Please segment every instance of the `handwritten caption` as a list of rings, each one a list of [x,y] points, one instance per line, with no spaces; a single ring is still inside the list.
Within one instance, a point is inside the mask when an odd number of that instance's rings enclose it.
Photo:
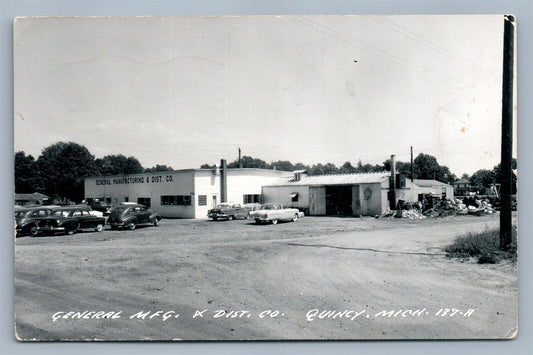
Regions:
[[[76,320],[100,319],[105,320],[124,319],[137,320],[160,320],[164,322],[186,317],[193,319],[206,318],[217,319],[243,319],[256,318],[260,319],[279,318],[285,317],[285,313],[278,310],[265,310],[254,312],[247,310],[215,310],[201,309],[187,314],[172,310],[146,311],[142,310],[131,314],[127,314],[122,311],[60,311],[52,314],[52,322],[71,319]],[[365,309],[359,310],[327,310],[314,308],[308,311],[302,316],[309,322],[330,319],[340,319],[353,321],[357,319],[380,319],[435,317],[448,318],[457,317],[470,318],[474,313],[476,309],[470,309],[442,308],[432,311],[426,308],[414,309],[386,310],[375,312],[371,312]]]

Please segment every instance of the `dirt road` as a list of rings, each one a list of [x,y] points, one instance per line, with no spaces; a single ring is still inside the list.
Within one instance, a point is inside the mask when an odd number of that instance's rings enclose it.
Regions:
[[[391,219],[306,217],[294,223],[260,226],[246,220],[219,222],[195,220],[163,220],[159,227],[140,228],[134,231],[110,231],[41,238],[20,238],[16,240],[15,263],[15,306],[18,337],[24,339],[182,340],[293,339],[366,339],[493,338],[510,337],[515,333],[518,299],[516,267],[512,264],[482,265],[445,259],[443,248],[459,234],[498,226],[498,215],[479,217],[461,216],[419,221]]]

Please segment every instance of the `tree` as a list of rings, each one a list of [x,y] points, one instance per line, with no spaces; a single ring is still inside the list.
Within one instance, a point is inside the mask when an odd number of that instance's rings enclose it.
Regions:
[[[493,169],[494,175],[497,183],[501,184],[502,180],[501,175],[501,163],[493,167]],[[511,181],[512,194],[516,194],[517,192],[517,176],[514,174],[512,174],[512,183]],[[517,159],[513,158],[511,164],[511,168],[514,170],[518,169],[517,168]]]
[[[65,197],[73,201],[82,201],[84,194],[84,178],[90,176],[96,175],[98,171],[95,164],[94,156],[90,154],[87,148],[76,143],[70,142],[58,142],[44,149],[36,162],[43,182],[44,192],[53,197]]]
[[[143,173],[145,170],[137,159],[131,156],[127,157],[121,154],[117,155],[109,155],[105,156],[101,159],[96,159],[95,163],[99,171],[99,175],[115,175],[132,174]]]
[[[339,168],[339,172],[345,174],[354,173],[356,172],[356,168],[348,161],[347,161]],[[361,161],[358,162],[361,163]]]
[[[173,171],[174,170],[170,167],[165,165],[160,165],[158,164],[154,167],[150,168],[146,168],[145,171],[146,173],[163,172]]]
[[[316,175],[333,174],[338,173],[338,169],[334,164],[330,163],[328,163],[324,165],[320,163],[314,165],[308,169],[308,174],[311,175]]]
[[[435,157],[427,154],[420,153],[414,160],[414,174],[417,179],[434,179],[441,182],[452,183],[456,180],[456,176],[452,174],[448,167],[439,165]]]
[[[396,164],[396,172],[399,173],[405,174],[406,176],[411,177],[411,164],[412,163],[408,162],[397,161]],[[383,166],[384,170],[389,171],[391,170],[391,159],[387,159],[384,163],[383,161]],[[413,177],[414,178],[417,176],[415,171],[415,173]],[[412,165],[416,166],[415,164]]]
[[[470,179],[470,182],[473,188],[483,195],[488,194],[492,185],[496,183],[496,174],[492,170],[482,169],[475,172]]]
[[[33,156],[31,155],[26,156],[26,155],[23,151],[15,152],[14,163],[15,187],[15,192],[20,193],[32,193],[38,191],[43,191],[42,187],[40,183],[40,176],[38,166]]]
[[[296,170],[293,164],[289,161],[280,161],[282,160],[275,162],[271,162],[269,165],[270,168],[273,169],[285,171],[291,171]]]
[[[260,159],[256,159],[249,156],[243,156],[242,158],[242,162],[243,168],[256,168],[267,169],[269,168],[268,164],[264,161]],[[239,167],[239,163],[238,159],[233,162],[228,164],[227,167],[230,168],[237,168]]]

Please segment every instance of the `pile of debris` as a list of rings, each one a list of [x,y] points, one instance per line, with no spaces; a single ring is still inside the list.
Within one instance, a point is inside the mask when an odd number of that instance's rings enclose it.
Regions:
[[[466,198],[463,200],[457,198],[453,200],[445,200],[431,196],[429,198],[425,198],[424,201],[413,203],[407,201],[399,200],[397,208],[395,211],[388,210],[382,217],[390,217],[416,219],[443,217],[454,215],[473,215],[478,216],[495,213],[495,209],[488,199]]]

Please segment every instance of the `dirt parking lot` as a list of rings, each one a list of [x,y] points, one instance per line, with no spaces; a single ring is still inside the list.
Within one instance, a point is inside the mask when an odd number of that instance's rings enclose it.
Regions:
[[[17,336],[21,339],[52,340],[59,339],[146,340],[331,339],[368,339],[491,338],[512,337],[516,331],[518,297],[516,268],[515,264],[480,265],[472,261],[462,262],[446,259],[443,250],[458,234],[499,226],[499,215],[481,217],[457,216],[429,220],[316,217],[306,217],[297,221],[272,225],[257,225],[251,221],[163,220],[159,226],[140,227],[133,231],[106,229],[103,233],[87,232],[74,235],[36,238],[25,237],[15,240],[15,304]]]

